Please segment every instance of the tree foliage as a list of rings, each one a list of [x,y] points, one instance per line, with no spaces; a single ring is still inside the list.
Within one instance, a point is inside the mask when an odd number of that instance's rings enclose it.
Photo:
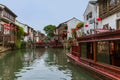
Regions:
[[[21,39],[24,34],[24,28],[19,26],[18,28],[17,37],[19,39]]]
[[[54,35],[54,31],[56,27],[55,25],[49,25],[45,26],[43,30],[44,30],[48,37],[53,37]]]
[[[17,32],[15,33],[17,37],[16,44],[16,46],[18,49],[21,48],[21,44],[22,44],[21,40],[24,34],[24,28],[19,26],[17,29]]]
[[[84,22],[83,24],[83,22],[79,22],[76,27],[80,28],[83,27]]]

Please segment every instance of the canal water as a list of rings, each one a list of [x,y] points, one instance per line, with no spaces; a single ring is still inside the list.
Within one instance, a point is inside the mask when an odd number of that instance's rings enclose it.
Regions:
[[[93,75],[90,74],[92,73],[85,71],[86,70],[80,68],[77,66],[70,63],[67,58],[66,55],[67,52],[62,49],[36,49],[32,50],[30,49],[26,49],[28,50],[23,50],[9,51],[4,53],[0,53],[0,80],[99,80],[99,78],[97,76]]]

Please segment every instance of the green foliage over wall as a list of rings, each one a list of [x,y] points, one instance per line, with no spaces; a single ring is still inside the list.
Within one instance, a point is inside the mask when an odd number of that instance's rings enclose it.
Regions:
[[[19,49],[21,48],[21,40],[17,40],[16,43],[16,48]]]
[[[16,44],[16,48],[20,49],[22,44],[22,38],[24,35],[24,28],[19,26],[17,29],[17,32],[15,33],[17,37]]]
[[[24,34],[24,28],[22,27],[18,27],[17,38],[17,39],[21,39]]]
[[[79,22],[76,27],[80,28],[83,27],[83,22]]]

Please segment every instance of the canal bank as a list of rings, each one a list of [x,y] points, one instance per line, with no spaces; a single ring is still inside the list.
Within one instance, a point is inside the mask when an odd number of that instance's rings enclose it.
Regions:
[[[0,47],[0,53],[2,53],[6,51],[10,50],[10,48]]]

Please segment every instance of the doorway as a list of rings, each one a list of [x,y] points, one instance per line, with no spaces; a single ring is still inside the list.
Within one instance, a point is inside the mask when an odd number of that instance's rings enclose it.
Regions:
[[[117,22],[117,27],[115,28],[120,29],[120,19],[118,19]]]

